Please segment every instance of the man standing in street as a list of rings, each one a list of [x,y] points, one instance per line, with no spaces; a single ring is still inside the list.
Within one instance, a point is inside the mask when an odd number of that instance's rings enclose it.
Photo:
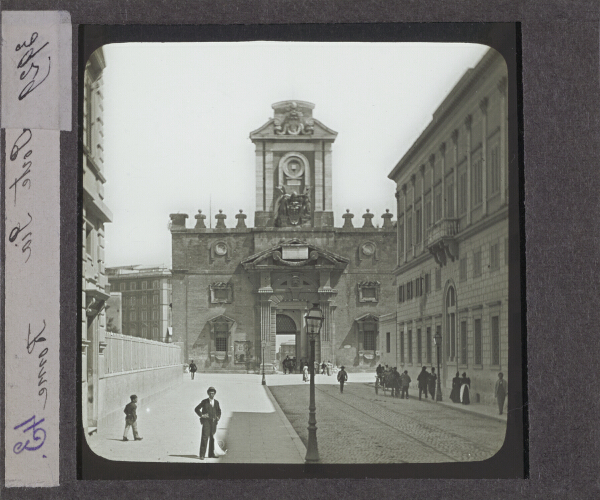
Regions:
[[[419,400],[421,400],[421,395],[423,392],[427,400],[428,382],[429,378],[429,374],[427,371],[427,367],[423,366],[421,371],[417,378],[418,383],[419,395]]]
[[[196,414],[200,417],[200,421],[202,425],[202,433],[199,459],[204,460],[208,442],[208,454],[209,458],[217,458],[214,453],[214,435],[216,431],[217,424],[221,416],[221,409],[218,401],[214,399],[216,392],[215,387],[210,387],[207,391],[209,398],[204,399],[195,409]]]
[[[341,368],[339,372],[338,371],[337,379],[340,384],[340,393],[344,393],[343,392],[344,383],[347,381],[348,377],[344,366],[341,366]]]
[[[401,399],[405,399],[404,398],[408,399],[408,392],[411,379],[406,369],[403,374],[401,376]]]
[[[428,387],[432,400],[435,400],[435,396],[436,386],[437,377],[435,373],[435,369],[433,366],[431,369],[431,373],[428,380]]]
[[[507,392],[507,382],[503,378],[503,374],[501,371],[498,375],[498,379],[495,385],[495,396],[497,400],[499,410],[499,414],[502,415],[504,406],[505,399]]]
[[[189,370],[191,374],[191,379],[194,380],[195,374],[196,370],[197,372],[197,367],[193,360],[190,361]]]
[[[123,437],[123,441],[128,441],[128,433],[130,426],[132,429],[135,442],[136,441],[144,439],[138,435],[137,424],[137,416],[136,412],[137,408],[137,400],[138,400],[136,395],[130,395],[130,403],[127,404],[124,410],[126,416],[125,423],[125,427]]]

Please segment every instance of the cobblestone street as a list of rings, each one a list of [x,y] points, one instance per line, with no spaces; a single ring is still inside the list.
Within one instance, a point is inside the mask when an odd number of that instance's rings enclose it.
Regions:
[[[373,387],[366,384],[347,384],[342,395],[337,385],[319,385],[316,389],[318,447],[322,463],[386,463],[475,461],[484,460],[494,455],[503,444],[506,428],[506,423],[469,413],[464,413],[430,401],[420,401],[413,394],[408,401],[375,393]],[[309,393],[308,384],[300,385],[270,386],[270,390],[305,445],[307,441]]]

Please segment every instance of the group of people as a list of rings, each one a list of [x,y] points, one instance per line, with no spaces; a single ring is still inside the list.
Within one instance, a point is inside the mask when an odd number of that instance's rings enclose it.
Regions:
[[[377,383],[382,386],[390,387],[392,391],[392,396],[407,400],[409,397],[409,390],[412,380],[406,369],[403,373],[398,372],[397,367],[390,368],[387,364],[385,367],[380,364],[376,369],[377,377]],[[427,372],[427,367],[423,367],[417,378],[419,393],[419,401],[424,393],[426,399],[429,393],[433,400],[435,396],[437,376],[435,373],[435,368],[431,367],[431,373]]]
[[[205,457],[212,458],[217,458],[226,454],[226,451],[221,448],[214,438],[217,429],[217,425],[221,417],[221,410],[219,402],[215,399],[216,391],[215,387],[209,387],[207,391],[208,397],[204,399],[193,409],[200,419],[202,429],[199,454],[199,458],[204,461]],[[137,420],[137,403],[138,399],[137,395],[130,395],[130,402],[126,405],[124,410],[125,416],[125,428],[123,436],[123,441],[128,441],[129,428],[132,428],[134,440],[140,442],[143,438],[138,435]],[[196,370],[192,372],[192,379]]]
[[[470,404],[470,389],[471,381],[469,377],[468,378],[465,371],[460,378],[460,373],[456,371],[456,375],[452,381],[452,389],[450,395],[450,400],[455,403],[461,403],[465,405]]]
[[[321,365],[315,360],[314,371],[315,375],[320,373],[330,375],[334,372],[333,365],[330,361],[325,362],[324,360]],[[301,360],[300,368],[303,376],[303,381],[305,382],[309,381],[309,364],[305,363]]]

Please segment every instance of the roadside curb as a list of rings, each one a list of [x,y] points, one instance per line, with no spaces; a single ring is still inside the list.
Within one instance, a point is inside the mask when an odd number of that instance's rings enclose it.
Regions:
[[[304,463],[307,450],[299,436],[285,415],[283,411],[278,403],[272,394],[268,385],[265,385],[264,388],[267,395],[269,399],[276,411],[279,417],[283,423],[300,457],[302,463]]]
[[[497,421],[503,423],[507,424],[506,412],[503,416],[497,415],[493,415],[479,412],[471,407],[470,405],[465,405],[453,403],[443,402],[445,401],[439,402],[434,401],[430,398],[426,398],[421,400],[418,399],[418,396],[413,396],[409,399],[420,401],[424,401],[430,404],[438,404],[445,407],[449,408],[453,410],[474,415],[477,415],[484,418]],[[374,383],[368,383],[367,385],[374,387]]]

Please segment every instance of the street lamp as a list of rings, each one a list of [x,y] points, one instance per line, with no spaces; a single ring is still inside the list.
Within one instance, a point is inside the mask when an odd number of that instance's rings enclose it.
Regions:
[[[262,351],[262,385],[266,385],[265,370],[265,355],[264,357],[265,348],[263,344]]]
[[[440,359],[440,348],[442,340],[442,335],[438,330],[434,337],[434,341],[436,346],[437,356],[437,367],[438,373],[437,380],[436,401],[442,402],[441,385]]]
[[[318,450],[317,438],[315,392],[314,380],[315,350],[315,340],[320,334],[321,327],[323,322],[323,313],[316,302],[305,317],[306,331],[310,341],[310,393],[309,414],[308,437],[308,443],[305,461],[310,463],[314,463],[320,461]]]

